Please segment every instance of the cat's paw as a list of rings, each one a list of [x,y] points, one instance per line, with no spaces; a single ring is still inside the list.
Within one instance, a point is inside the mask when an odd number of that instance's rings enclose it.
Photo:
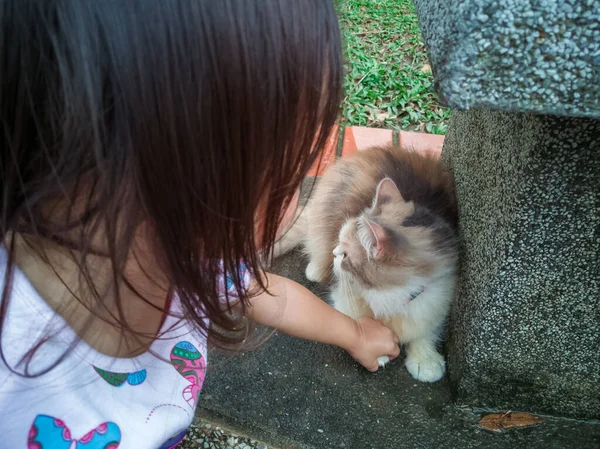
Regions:
[[[325,279],[325,274],[322,269],[319,268],[317,264],[311,261],[307,266],[305,271],[305,275],[308,280],[312,282],[321,283]]]
[[[413,355],[408,355],[406,361],[405,366],[414,379],[424,382],[435,382],[441,379],[445,372],[445,362],[443,356],[435,351],[427,351],[422,353]]]
[[[389,363],[390,361],[389,357],[387,356],[382,356],[377,359],[379,367],[383,367]]]

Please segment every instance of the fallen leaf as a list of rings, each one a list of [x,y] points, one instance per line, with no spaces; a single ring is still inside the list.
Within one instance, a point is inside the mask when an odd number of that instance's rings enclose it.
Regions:
[[[370,111],[369,116],[369,120],[374,123],[379,122],[383,122],[386,120],[395,118],[395,116],[391,115],[387,112],[383,110],[379,109],[375,109]]]
[[[418,70],[422,71],[420,72],[426,73],[430,73],[432,72],[431,67],[429,64],[426,64]]]
[[[536,426],[542,423],[543,419],[530,413],[520,412],[507,412],[503,413],[495,413],[487,415],[480,419],[478,425],[484,429],[495,432],[502,432],[503,430],[515,428],[523,428]]]

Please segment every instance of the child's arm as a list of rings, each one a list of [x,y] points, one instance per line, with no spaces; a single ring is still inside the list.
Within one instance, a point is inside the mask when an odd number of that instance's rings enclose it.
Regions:
[[[339,312],[321,300],[304,287],[293,281],[273,274],[267,274],[269,294],[264,292],[251,299],[250,306],[247,311],[248,317],[259,324],[275,328],[284,333],[298,337],[338,346],[346,350],[361,364],[370,371],[378,371],[378,357],[387,356],[391,359],[399,355],[398,339],[394,333],[380,322],[370,318],[362,318],[358,322]]]

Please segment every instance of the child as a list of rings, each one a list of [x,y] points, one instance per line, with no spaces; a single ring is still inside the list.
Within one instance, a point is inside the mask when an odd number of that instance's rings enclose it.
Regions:
[[[258,254],[268,252],[296,206],[293,196],[308,169],[318,157],[338,113],[342,69],[339,33],[334,8],[329,0],[5,0],[0,3],[0,84],[1,149],[0,284],[0,446],[8,448],[173,448],[181,441],[193,415],[205,373],[208,336],[217,347],[238,343],[245,338],[250,320],[299,337],[341,346],[366,368],[375,372],[378,356],[398,356],[397,341],[391,331],[375,320],[352,321],[292,281],[263,272]]]

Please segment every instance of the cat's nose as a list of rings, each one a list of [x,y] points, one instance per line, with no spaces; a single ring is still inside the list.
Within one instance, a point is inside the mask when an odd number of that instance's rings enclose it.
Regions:
[[[336,257],[340,256],[343,258],[347,257],[346,256],[346,252],[338,245],[333,251],[334,256]]]

